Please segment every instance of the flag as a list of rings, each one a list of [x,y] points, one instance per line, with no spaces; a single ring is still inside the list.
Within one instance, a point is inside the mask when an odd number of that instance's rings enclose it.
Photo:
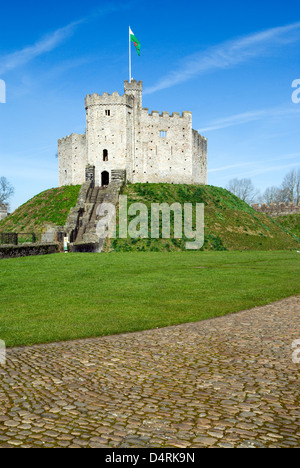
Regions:
[[[141,45],[139,41],[134,34],[131,29],[130,27],[129,30],[130,38],[131,42],[133,42],[137,52],[140,57],[140,51]]]

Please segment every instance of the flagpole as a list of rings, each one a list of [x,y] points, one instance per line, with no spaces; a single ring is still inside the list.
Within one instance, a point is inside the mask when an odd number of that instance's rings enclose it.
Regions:
[[[130,30],[130,26],[129,28],[129,83],[131,83],[131,45]]]

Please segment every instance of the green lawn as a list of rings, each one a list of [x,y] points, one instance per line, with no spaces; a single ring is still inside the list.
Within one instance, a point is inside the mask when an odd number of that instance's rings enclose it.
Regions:
[[[95,254],[64,254],[4,260],[0,260],[0,337],[9,347],[23,345],[113,334],[153,328],[206,319],[269,303],[273,301],[300,293],[300,255],[295,252],[247,252],[181,252],[167,253],[155,252]]]

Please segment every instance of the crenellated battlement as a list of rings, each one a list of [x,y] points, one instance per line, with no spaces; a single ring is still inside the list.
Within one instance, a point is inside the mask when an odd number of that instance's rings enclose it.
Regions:
[[[85,140],[86,136],[85,134],[79,134],[73,133],[69,135],[60,139],[58,139],[59,144],[60,143],[64,143],[69,141],[73,139],[74,138],[80,137]]]
[[[72,136],[72,134],[69,135],[64,137],[60,139],[58,139],[58,143],[60,144],[66,142],[70,140]]]
[[[203,142],[207,142],[207,138],[206,138],[203,136],[197,131],[193,129],[193,136],[194,140],[202,141]]]
[[[148,108],[142,108],[142,114],[143,116],[156,117],[167,119],[167,118],[192,120],[191,119],[192,117],[192,113],[188,111],[183,111],[181,115],[177,112],[172,112],[171,115],[169,111],[162,111],[161,113],[158,111],[154,110],[150,112]]]
[[[98,106],[105,105],[103,106],[112,105],[126,105],[133,106],[132,97],[126,94],[122,95],[121,95],[116,91],[111,94],[111,95],[105,91],[102,95],[100,94],[95,93],[91,95],[87,95],[85,99],[85,107],[86,109],[92,106]]]
[[[142,81],[132,80],[129,84],[128,80],[126,80],[125,79],[124,84],[125,94],[126,92],[127,91],[138,91],[142,92],[143,88],[143,83]]]

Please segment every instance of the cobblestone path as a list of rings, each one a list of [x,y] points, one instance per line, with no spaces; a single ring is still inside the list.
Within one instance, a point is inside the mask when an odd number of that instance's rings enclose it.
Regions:
[[[300,365],[292,362],[292,342],[300,337],[300,295],[270,305],[207,321],[130,334],[62,343],[10,349],[6,366],[0,366],[0,447],[212,447],[300,447],[300,410],[299,405]]]

